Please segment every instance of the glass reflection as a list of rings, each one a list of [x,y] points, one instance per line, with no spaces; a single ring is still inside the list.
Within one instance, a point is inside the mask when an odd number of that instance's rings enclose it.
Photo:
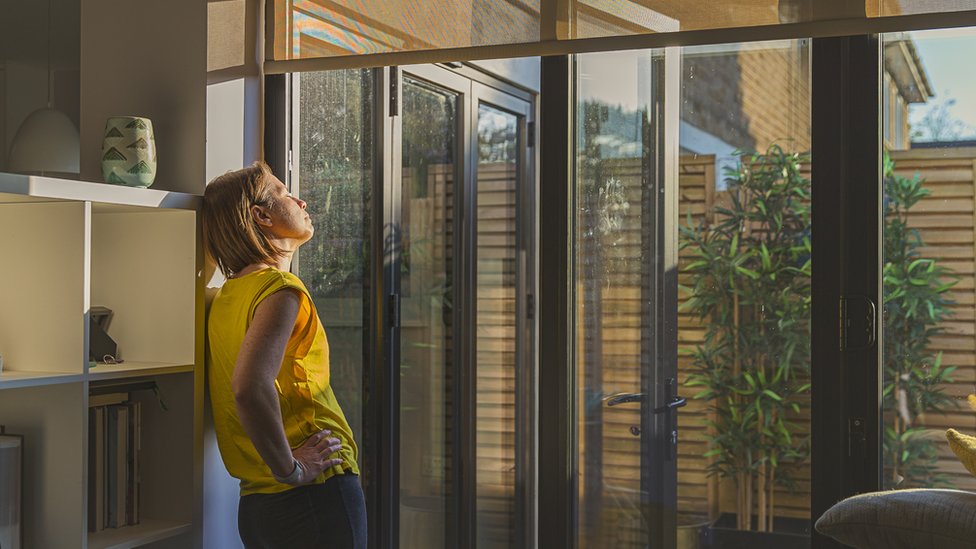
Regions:
[[[515,547],[516,405],[516,333],[517,185],[519,180],[518,145],[518,117],[483,103],[478,112],[477,222],[477,288],[476,292],[477,406],[477,547]]]
[[[449,496],[451,492],[453,395],[452,386],[455,374],[453,309],[454,275],[453,260],[455,160],[457,153],[457,95],[404,76],[402,96],[402,176],[400,183],[402,200],[401,239],[401,327],[400,396],[401,400],[400,465],[400,548],[424,548],[445,547]]]
[[[975,216],[973,201],[976,131],[976,78],[958,68],[976,45],[976,30],[969,28],[882,35],[886,82],[881,90],[885,97],[883,147],[883,252],[883,467],[885,488],[933,488],[976,489],[976,480],[964,471],[944,440],[948,427],[967,434],[976,433],[976,417],[966,399],[972,392],[976,366],[974,303],[973,231]],[[919,3],[906,2],[904,8],[919,7]]]
[[[302,247],[298,261],[298,273],[309,289],[328,336],[330,348],[330,382],[357,440],[362,440],[362,385],[365,351],[364,338],[369,320],[367,310],[369,271],[369,234],[373,149],[371,105],[373,91],[370,70],[350,70],[300,74],[299,93],[299,193],[305,202],[315,226],[314,238]]]

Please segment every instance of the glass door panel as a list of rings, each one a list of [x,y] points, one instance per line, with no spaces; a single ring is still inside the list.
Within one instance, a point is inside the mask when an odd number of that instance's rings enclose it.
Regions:
[[[679,419],[678,498],[679,536],[694,536],[696,531],[710,526],[714,543],[721,547],[733,535],[754,547],[775,540],[781,547],[810,547],[810,364],[812,191],[810,149],[810,46],[804,40],[682,48],[680,133],[680,281],[678,327],[678,379],[690,403]]]
[[[883,386],[883,484],[886,489],[929,488],[976,489],[976,479],[965,471],[945,441],[949,427],[969,436],[976,434],[974,383],[976,375],[974,255],[976,149],[976,82],[968,72],[958,70],[976,46],[976,29],[964,28],[883,35],[883,151]]]
[[[517,306],[519,261],[519,188],[523,178],[519,135],[523,117],[482,102],[477,111],[476,218],[476,270],[475,345],[477,350],[476,397],[477,525],[477,543],[479,548],[504,548],[516,546],[516,514],[517,432],[518,347],[517,342],[520,323]]]
[[[673,256],[676,242],[673,219],[669,231],[665,221],[675,208],[667,203],[676,181],[667,179],[660,131],[664,116],[664,50],[581,55],[576,58],[577,103],[576,118],[575,342],[577,391],[578,489],[578,543],[581,548],[624,547],[673,547],[675,455],[673,439],[680,403],[674,378],[674,311],[666,307],[675,290]]]
[[[455,295],[455,239],[456,223],[454,197],[459,168],[459,120],[460,94],[405,75],[402,81],[401,177],[398,183],[400,199],[400,365],[400,547],[405,549],[447,547],[448,513],[453,506],[450,498],[453,492],[451,472],[455,466],[452,444],[457,433],[453,430],[454,380],[458,366],[456,358]]]
[[[666,547],[705,534],[718,548],[745,534],[751,547],[769,543],[767,531],[786,534],[783,547],[809,547],[810,471],[810,277],[811,273],[810,84],[808,41],[681,48],[679,73],[660,50],[577,55],[575,289],[579,528],[580,547]],[[667,101],[670,83],[680,84],[680,107]],[[677,186],[674,202],[661,196]],[[667,246],[678,249],[671,264]],[[666,291],[673,286],[677,294],[671,302]],[[672,149],[667,137],[678,137]]]
[[[371,105],[373,100],[372,74],[368,69],[295,74],[293,80],[298,106],[296,153],[297,181],[293,178],[293,191],[305,201],[316,229],[312,240],[303,246],[296,260],[297,273],[307,286],[328,336],[330,351],[330,383],[358,442],[363,442],[363,367],[368,363],[364,334],[369,325],[368,304],[370,241],[372,169],[374,142],[371,129],[373,125]]]
[[[308,286],[330,336],[333,384],[359,440],[365,440],[363,410],[374,412],[364,420],[380,430],[389,404],[365,403],[363,380],[396,375],[396,382],[388,382],[399,399],[396,439],[399,455],[388,472],[382,459],[363,462],[367,485],[373,473],[373,495],[397,491],[400,497],[372,504],[382,531],[402,548],[523,547],[534,533],[532,523],[535,506],[526,503],[534,494],[534,336],[528,299],[533,287],[531,214],[524,214],[524,198],[534,194],[526,132],[533,113],[531,95],[514,88],[504,91],[440,66],[425,65],[383,70],[396,78],[398,112],[376,125],[374,80],[379,71],[341,70],[293,75],[294,117],[292,151],[299,171],[291,179],[316,221],[316,235],[293,264]],[[369,319],[376,295],[389,297],[389,347],[379,354],[390,360],[363,370],[373,349],[367,340],[374,332]],[[372,197],[374,156],[382,156],[388,179],[381,197]],[[388,220],[383,243],[369,241],[376,214]],[[371,252],[372,246],[383,246],[383,265],[370,265]],[[377,293],[368,286],[381,268],[384,287]],[[387,137],[379,147],[372,136],[378,127]],[[384,434],[379,432],[372,441],[382,448]],[[383,526],[396,518],[399,528]]]

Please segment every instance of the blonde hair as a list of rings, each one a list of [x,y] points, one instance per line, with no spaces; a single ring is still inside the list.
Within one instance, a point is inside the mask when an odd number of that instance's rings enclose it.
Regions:
[[[274,208],[272,189],[273,174],[265,163],[259,161],[246,168],[226,173],[213,179],[206,188],[203,199],[202,218],[202,227],[206,251],[226,277],[231,277],[247,266],[256,263],[271,263],[277,261],[284,253],[262,231],[251,215],[251,206],[258,205]]]

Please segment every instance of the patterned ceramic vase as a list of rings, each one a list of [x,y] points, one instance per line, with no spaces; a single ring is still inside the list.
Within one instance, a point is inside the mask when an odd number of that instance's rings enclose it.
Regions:
[[[153,182],[156,174],[157,164],[155,143],[151,120],[147,118],[127,116],[109,118],[106,122],[102,151],[102,169],[104,181],[108,183],[137,187],[149,187]]]

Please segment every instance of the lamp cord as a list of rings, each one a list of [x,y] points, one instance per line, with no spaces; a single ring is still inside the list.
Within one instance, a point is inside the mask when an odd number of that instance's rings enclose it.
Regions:
[[[48,0],[47,5],[46,23],[47,27],[47,69],[46,73],[47,81],[47,107],[52,109],[52,90],[51,67],[51,52],[52,48],[51,23],[51,0]]]

